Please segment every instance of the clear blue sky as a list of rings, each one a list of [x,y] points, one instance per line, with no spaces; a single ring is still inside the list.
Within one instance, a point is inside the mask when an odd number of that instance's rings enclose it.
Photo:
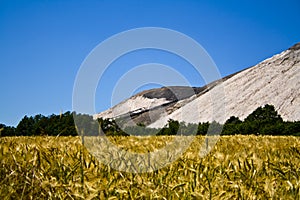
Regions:
[[[34,1],[26,0],[22,1],[2,0],[0,4],[0,66],[1,82],[0,123],[15,126],[24,115],[33,115],[38,114],[49,115],[53,113],[65,112],[72,109],[72,94],[74,81],[78,70],[83,60],[94,47],[102,41],[115,34],[129,29],[141,27],[163,27],[179,31],[191,37],[203,46],[214,60],[223,76],[233,73],[256,64],[264,59],[284,50],[300,40],[300,4],[299,0],[275,1],[242,1],[238,0],[202,1],[157,1],[153,0],[149,1],[134,0],[122,1],[102,0],[96,1],[68,0]],[[130,62],[130,66],[152,61],[159,62],[170,56],[160,58],[155,51],[135,55],[119,62],[119,68],[122,64]],[[111,106],[109,96],[113,84],[107,79],[107,89],[98,95],[96,108],[99,112]],[[186,73],[193,85],[199,85],[191,70]],[[122,70],[115,70],[110,73],[121,76]],[[181,63],[171,59],[170,65]]]

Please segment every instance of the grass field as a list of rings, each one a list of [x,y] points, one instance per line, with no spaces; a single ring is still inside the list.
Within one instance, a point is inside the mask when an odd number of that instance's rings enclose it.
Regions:
[[[300,199],[300,137],[271,137],[249,136],[223,136],[209,154],[203,158],[199,158],[199,150],[205,138],[197,136],[184,155],[168,166],[150,173],[131,173],[118,171],[98,162],[82,145],[79,137],[11,137],[0,138],[0,199],[150,199],[278,199]],[[115,137],[109,139],[121,148],[138,152],[145,152],[163,147],[169,141],[175,138],[168,136],[162,137],[149,137],[141,142],[139,137]]]

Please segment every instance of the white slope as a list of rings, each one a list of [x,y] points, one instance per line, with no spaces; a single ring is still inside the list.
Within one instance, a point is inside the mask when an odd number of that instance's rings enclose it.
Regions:
[[[166,98],[152,98],[154,99],[146,98],[144,97],[139,95],[135,95],[130,98],[125,100],[111,108],[105,111],[98,114],[94,115],[94,118],[115,118],[120,117],[127,114],[131,112],[136,112],[148,109],[154,108],[154,107],[162,105],[162,104],[170,102],[171,101],[164,99]]]
[[[241,72],[235,75],[213,88],[208,92],[198,97],[192,101],[184,105],[169,115],[163,116],[148,126],[151,127],[162,127],[167,123],[168,119],[172,119],[189,123],[194,123],[210,121],[214,120],[223,123],[231,116],[236,116],[243,120],[246,117],[258,107],[266,104],[270,104],[274,105],[276,109],[283,119],[291,121],[300,120],[300,48],[296,49],[290,49],[265,60],[257,65]],[[218,108],[213,109],[213,105],[218,104],[218,101],[224,102],[224,109]]]

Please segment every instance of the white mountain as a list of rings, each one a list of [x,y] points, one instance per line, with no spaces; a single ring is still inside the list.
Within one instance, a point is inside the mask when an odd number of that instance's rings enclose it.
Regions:
[[[121,119],[127,125],[132,125],[135,123],[142,123],[151,127],[163,127],[169,119],[172,119],[189,123],[194,123],[210,121],[214,120],[223,123],[231,116],[235,116],[243,119],[246,117],[258,107],[267,104],[272,104],[284,120],[295,121],[300,119],[300,42],[289,49],[267,59],[254,66],[199,88],[194,88],[179,86],[166,87],[144,91],[122,102],[106,111],[100,113],[94,116],[96,118],[116,118]]]

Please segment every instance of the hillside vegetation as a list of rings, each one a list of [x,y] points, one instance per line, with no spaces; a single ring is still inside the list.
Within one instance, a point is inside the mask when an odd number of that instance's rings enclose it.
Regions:
[[[16,127],[10,127],[0,123],[0,136],[77,136],[79,131],[79,135],[95,136],[104,134],[108,136],[149,135],[206,135],[210,127],[210,134],[233,135],[239,134],[242,135],[293,135],[295,136],[300,135],[300,122],[298,121],[291,122],[287,121],[283,121],[282,117],[277,112],[273,106],[268,104],[262,107],[259,107],[255,110],[247,117],[243,121],[234,116],[230,117],[223,125],[216,122],[201,122],[197,124],[179,122],[170,118],[166,126],[159,128],[150,128],[139,122],[136,126],[131,126],[123,127],[123,118],[111,119],[104,119],[100,118],[95,121],[91,115],[79,114],[68,112],[58,115],[43,116],[39,115],[32,117],[25,116]],[[76,127],[74,123],[74,118],[76,122]]]

